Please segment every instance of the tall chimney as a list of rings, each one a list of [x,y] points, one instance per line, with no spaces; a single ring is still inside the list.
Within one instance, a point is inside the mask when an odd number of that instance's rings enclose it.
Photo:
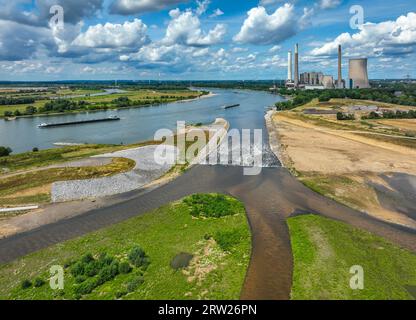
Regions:
[[[292,51],[289,51],[288,54],[288,76],[287,80],[290,82],[291,82],[293,78],[292,73],[293,68],[292,65]]]
[[[298,44],[296,44],[295,49],[295,70],[294,81],[295,87],[298,87],[299,85],[299,48]]]
[[[338,47],[338,83],[337,87],[340,89],[344,88],[343,87],[342,78],[342,48],[340,44]]]

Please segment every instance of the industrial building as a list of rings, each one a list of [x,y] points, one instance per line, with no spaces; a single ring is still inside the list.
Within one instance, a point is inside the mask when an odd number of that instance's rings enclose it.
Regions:
[[[288,76],[286,82],[286,87],[290,89],[304,89],[308,90],[315,89],[343,89],[347,87],[351,89],[356,88],[370,88],[367,69],[367,59],[349,59],[349,77],[348,86],[346,86],[346,82],[342,77],[342,48],[340,44],[338,47],[338,66],[337,64],[338,76],[336,81],[332,75],[325,75],[321,72],[306,72],[300,73],[299,62],[299,45],[295,44],[294,65],[294,70],[293,72],[292,55],[292,51],[288,51]]]
[[[305,72],[300,75],[300,82],[301,84],[310,85],[322,85],[324,74],[320,72]]]
[[[368,62],[366,58],[362,58],[358,59],[350,59],[349,62],[349,86],[347,86],[351,89],[360,88],[360,89],[365,88],[370,88],[370,87],[367,68]]]

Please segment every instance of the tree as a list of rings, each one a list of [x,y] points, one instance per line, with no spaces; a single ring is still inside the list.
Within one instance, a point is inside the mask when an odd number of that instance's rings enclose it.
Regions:
[[[0,157],[4,157],[8,156],[12,153],[12,149],[8,147],[6,147],[0,146]]]
[[[37,113],[37,108],[33,106],[27,106],[25,112],[25,114],[29,115],[33,115],[33,114]]]

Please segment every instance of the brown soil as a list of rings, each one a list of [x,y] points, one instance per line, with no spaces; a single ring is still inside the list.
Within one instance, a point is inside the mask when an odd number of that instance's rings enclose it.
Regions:
[[[411,175],[416,175],[416,149],[394,144],[386,140],[375,139],[372,135],[362,135],[346,130],[338,130],[324,126],[320,126],[306,118],[300,117],[293,113],[283,113],[274,114],[274,123],[278,133],[281,145],[280,149],[282,162],[289,168],[300,175],[300,179],[306,182],[309,186],[314,185],[326,195],[349,206],[374,216],[385,221],[393,222],[398,224],[416,228],[416,221],[397,210],[392,210],[384,207],[380,204],[379,197],[370,185],[371,182],[379,184],[391,189],[388,184],[378,176],[385,173],[405,173]],[[342,176],[353,181],[342,183]],[[403,120],[398,120],[395,125],[399,125]]]

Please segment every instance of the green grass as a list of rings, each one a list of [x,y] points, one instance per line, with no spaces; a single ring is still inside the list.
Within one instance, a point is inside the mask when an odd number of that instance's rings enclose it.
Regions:
[[[288,220],[291,236],[292,247],[294,258],[294,271],[292,293],[292,299],[296,300],[337,299],[344,300],[406,299],[413,298],[406,289],[406,286],[416,286],[416,255],[406,250],[402,249],[379,237],[352,227],[340,222],[313,215],[305,215],[291,218]],[[351,290],[350,285],[351,276],[350,267],[360,265],[364,270],[364,290]]]
[[[238,299],[245,277],[250,255],[251,245],[250,232],[243,205],[235,206],[235,214],[219,218],[195,218],[190,214],[191,208],[181,201],[163,207],[142,216],[133,218],[127,221],[77,239],[53,246],[22,258],[10,264],[0,266],[0,299],[73,299],[77,296],[74,291],[75,279],[70,272],[70,268],[65,269],[65,289],[61,292],[52,291],[48,285],[49,269],[52,265],[63,265],[69,261],[78,260],[88,252],[97,257],[102,253],[106,253],[121,261],[126,260],[132,249],[137,246],[143,249],[151,262],[143,275],[144,283],[140,284],[136,270],[128,274],[119,274],[112,280],[106,282],[81,298],[86,299],[115,299],[121,291],[137,286],[135,291],[126,295],[123,299]],[[169,264],[175,256],[184,252],[193,254],[194,258],[187,269],[174,271]],[[230,244],[225,252],[214,240],[216,233],[221,232],[238,232],[239,237]],[[21,284],[26,279],[33,283],[38,277],[48,283],[38,288],[22,289]],[[236,201],[228,197],[224,201],[231,201],[235,205]]]
[[[77,146],[70,146],[41,150],[38,152],[28,152],[16,154],[13,154],[7,157],[0,157],[0,169],[4,168],[11,172],[44,167],[50,165],[81,159],[100,154],[113,152],[121,150],[149,145],[153,144],[157,144],[157,142],[149,141],[125,146],[123,145],[105,145],[89,144]]]
[[[167,92],[163,91],[141,90],[127,90],[126,92],[115,94],[110,94],[98,96],[94,96],[76,97],[68,99],[72,101],[86,101],[92,104],[95,108],[89,111],[94,111],[103,110],[107,108],[112,109],[117,109],[117,107],[111,103],[116,99],[122,97],[127,97],[132,101],[138,102],[138,108],[156,103],[167,103],[199,97],[204,93],[200,91],[182,90],[171,91]],[[11,105],[4,105],[0,106],[0,118],[4,117],[4,112],[9,111],[14,112],[18,110],[23,114],[25,111],[27,106],[33,106],[39,109],[49,102],[48,98],[54,98],[67,95],[84,95],[102,92],[102,90],[77,90],[73,91],[69,90],[65,90],[54,94],[50,93],[43,96],[42,100],[38,100],[31,104]],[[86,109],[79,109],[60,113],[56,111],[41,113],[36,113],[35,116],[54,114],[70,114],[82,112],[86,112]],[[132,105],[131,108],[136,107]]]

